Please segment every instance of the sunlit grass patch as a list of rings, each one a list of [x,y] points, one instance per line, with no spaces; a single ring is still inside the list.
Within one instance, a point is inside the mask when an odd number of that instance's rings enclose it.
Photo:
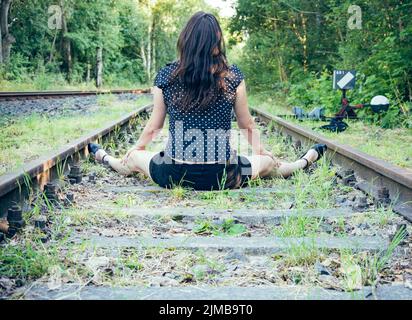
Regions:
[[[405,238],[407,234],[405,229],[400,229],[394,236],[387,249],[374,253],[369,253],[365,252],[359,253],[354,253],[350,250],[341,250],[340,256],[341,262],[341,268],[339,269],[345,289],[349,291],[359,289],[363,286],[375,286],[379,280],[380,274],[387,268],[389,263],[393,256],[395,250]]]
[[[131,217],[127,212],[120,210],[109,210],[111,209],[103,210],[83,209],[77,208],[72,208],[64,211],[64,215],[71,226],[98,226],[110,220],[115,219],[125,219]]]
[[[311,266],[317,261],[321,259],[325,256],[325,251],[320,248],[314,243],[304,242],[300,244],[291,244],[284,252],[274,255],[273,258],[276,262],[281,264],[287,267],[304,266]]]
[[[72,90],[76,91],[93,90],[101,89],[104,90],[148,88],[152,84],[136,83],[123,78],[122,83],[110,83],[104,84],[102,88],[97,88],[94,82],[69,82],[60,74],[38,72],[34,75],[23,75],[22,79],[14,81],[4,80],[6,79],[0,79],[0,91],[26,91],[49,90],[51,91],[56,90]]]
[[[172,188],[170,192],[173,198],[177,200],[181,200],[183,199],[187,196],[188,190],[185,188],[181,186],[176,186]]]
[[[293,176],[293,183],[295,187],[294,201],[297,209],[310,208],[330,208],[333,204],[335,171],[329,167],[329,163],[323,158],[318,164],[317,168],[309,174],[301,170],[296,172]]]
[[[245,225],[235,222],[234,219],[225,219],[222,223],[217,223],[210,219],[200,219],[195,222],[195,226],[193,229],[193,233],[200,235],[204,235],[227,236],[236,236],[241,235],[247,232],[247,229]]]
[[[385,129],[373,124],[360,121],[346,120],[350,127],[345,132],[339,133],[335,133],[316,129],[327,122],[312,121],[308,120],[301,121],[291,118],[287,121],[289,121],[310,130],[315,129],[316,133],[343,144],[349,145],[361,151],[399,166],[412,169],[412,148],[409,147],[412,145],[412,129],[403,128]],[[274,98],[266,94],[254,94],[249,97],[249,104],[257,108],[271,113],[275,115],[291,115],[292,108],[280,97]]]
[[[52,266],[60,264],[58,256],[56,251],[47,249],[41,242],[40,240],[36,241],[30,241],[28,240],[20,245],[7,245],[1,248],[0,249],[0,274],[7,277],[14,278],[18,278],[22,280],[27,280],[39,278],[48,272],[48,269]]]
[[[197,194],[197,197],[199,204],[213,208],[226,208],[230,207],[235,206],[235,201],[236,195],[232,192],[229,190],[224,190],[220,191],[210,191],[202,192]]]
[[[65,282],[74,282],[80,279],[87,277],[87,272],[78,258],[84,254],[86,248],[82,243],[74,244],[69,241],[71,231],[68,227],[66,216],[62,214],[57,213],[49,217],[49,226],[48,237],[43,230],[27,227],[11,241],[8,241],[0,246],[0,274],[13,280],[23,285],[28,281],[32,281],[41,278],[49,285],[59,285]],[[29,226],[33,224],[32,216],[26,214],[25,218]],[[48,241],[44,242],[46,236]]]
[[[281,237],[305,237],[309,236],[314,235],[320,231],[320,226],[323,220],[324,219],[300,215],[295,216],[287,217],[284,221],[279,225],[274,227],[274,235]]]

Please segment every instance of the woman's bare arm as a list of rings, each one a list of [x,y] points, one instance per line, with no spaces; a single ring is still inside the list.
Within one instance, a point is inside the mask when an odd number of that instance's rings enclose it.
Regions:
[[[149,144],[157,135],[163,127],[166,115],[166,107],[164,101],[162,90],[155,86],[153,90],[154,100],[154,105],[153,110],[151,116],[144,129],[134,149],[144,150],[147,144]]]
[[[254,119],[251,115],[248,107],[245,81],[243,80],[237,89],[236,95],[235,110],[237,121],[239,127],[251,146],[254,153],[260,155],[271,155],[264,147],[261,143],[259,130],[256,127]]]

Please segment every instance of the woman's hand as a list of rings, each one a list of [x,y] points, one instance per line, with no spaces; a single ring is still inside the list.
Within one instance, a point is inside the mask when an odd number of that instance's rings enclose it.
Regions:
[[[268,156],[272,158],[273,159],[274,159],[274,155],[269,151],[264,148],[260,149],[257,153],[259,155],[264,156]]]
[[[121,161],[122,164],[125,165],[129,158],[132,153],[136,151],[143,151],[145,150],[145,146],[139,145],[138,145],[134,147],[128,151]]]

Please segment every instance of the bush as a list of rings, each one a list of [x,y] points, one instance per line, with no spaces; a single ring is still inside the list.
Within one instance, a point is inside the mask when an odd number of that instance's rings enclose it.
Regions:
[[[13,54],[8,64],[0,66],[0,80],[17,81],[17,82],[22,81],[26,81],[30,72],[30,64],[29,60],[20,53]]]
[[[304,108],[308,111],[316,107],[324,107],[327,112],[332,113],[336,113],[340,103],[341,93],[332,89],[332,76],[325,70],[319,75],[313,72],[308,74],[294,74],[292,82],[293,82],[290,86],[289,95],[287,100],[290,104]]]

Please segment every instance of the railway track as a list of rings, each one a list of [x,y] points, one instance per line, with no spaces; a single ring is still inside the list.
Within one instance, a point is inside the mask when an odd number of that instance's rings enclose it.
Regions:
[[[203,192],[197,192],[179,187],[169,190],[160,189],[139,175],[123,178],[87,158],[86,146],[90,141],[103,140],[112,153],[122,154],[131,146],[143,125],[151,106],[146,106],[100,130],[94,132],[43,158],[28,164],[20,171],[0,177],[0,197],[3,216],[8,212],[9,224],[0,224],[3,230],[13,234],[23,225],[22,212],[27,226],[0,249],[3,262],[2,273],[8,277],[9,289],[2,294],[10,298],[39,299],[310,299],[412,299],[412,251],[410,215],[406,201],[410,190],[407,176],[387,184],[387,180],[403,173],[387,167],[383,170],[384,163],[367,158],[348,148],[306,133],[301,129],[255,109],[267,144],[287,158],[295,159],[300,145],[306,145],[308,140],[325,142],[333,153],[333,167],[325,160],[309,174],[299,173],[293,179],[259,181],[244,189]],[[33,265],[25,268],[11,258],[19,254]],[[371,175],[379,179],[379,188],[370,188]],[[391,189],[397,191],[397,202]],[[367,166],[372,161],[376,166]],[[402,215],[394,214],[393,209]]]
[[[74,91],[47,91],[25,92],[0,92],[0,101],[26,100],[37,99],[51,99],[68,97],[81,96],[89,96],[107,94],[135,94],[150,93],[150,89],[134,89],[132,90],[96,90]]]
[[[394,165],[348,146],[340,144],[325,138],[291,123],[279,117],[274,116],[263,111],[253,109],[253,112],[263,121],[267,124],[272,123],[278,132],[285,135],[298,146],[302,143],[325,143],[328,147],[328,152],[333,158],[333,162],[345,169],[342,173],[351,184],[378,200],[386,199],[395,204],[394,210],[412,222],[412,170],[405,169]]]

